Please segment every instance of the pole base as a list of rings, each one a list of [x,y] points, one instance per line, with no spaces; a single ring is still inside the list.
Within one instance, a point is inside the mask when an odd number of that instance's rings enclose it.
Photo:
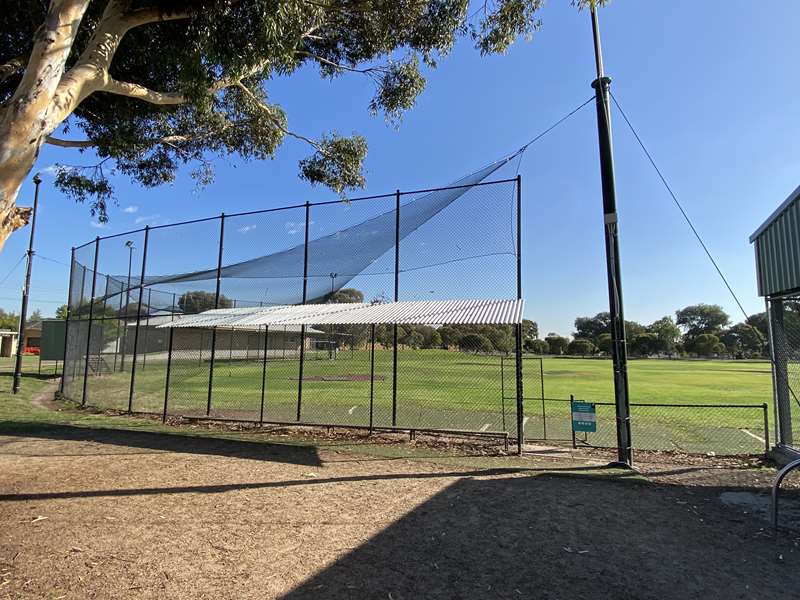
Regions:
[[[607,464],[605,468],[625,469],[633,471],[640,474],[640,470],[635,467],[631,464],[626,463],[621,461],[612,461]]]

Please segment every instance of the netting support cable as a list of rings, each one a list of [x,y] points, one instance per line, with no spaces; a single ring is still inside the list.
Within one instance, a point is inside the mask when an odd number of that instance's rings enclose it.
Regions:
[[[399,302],[400,251],[400,209],[401,191],[397,189],[395,199],[395,249],[394,272],[394,301]],[[393,352],[392,375],[392,425],[394,428],[397,424],[397,381],[398,359],[398,326],[395,322],[393,325]]]
[[[91,298],[89,308],[87,330],[87,338],[85,359],[84,366],[84,373],[82,389],[81,405],[85,406],[86,402],[90,353],[91,349],[91,337],[93,318],[94,299],[96,292],[96,283],[98,264],[98,258],[100,242],[100,238],[98,236],[95,241],[95,245],[93,265],[93,271],[91,291]],[[19,339],[18,344],[23,342]]]
[[[225,215],[223,211],[220,216],[220,224],[218,254],[218,260],[216,272],[216,282],[214,308],[219,308],[219,304],[222,274],[222,269],[224,249],[225,221]],[[213,381],[215,361],[217,328],[213,327],[211,331],[211,345],[208,386],[207,393],[206,416],[210,416],[213,390]]]
[[[612,93],[611,98],[646,157],[653,168],[701,247],[711,263],[733,299],[744,316],[747,323],[750,318],[736,294],[690,218],[649,151],[618,101]]]
[[[307,299],[308,271],[308,264],[310,225],[310,203],[306,201],[305,208],[304,244],[303,263],[303,279],[302,304],[306,305]],[[305,350],[305,325],[301,325],[300,330],[299,370],[297,400],[296,421],[301,421],[302,399],[304,370]]]
[[[64,344],[63,357],[62,376],[59,385],[59,392],[63,395],[65,390],[66,368],[70,323],[72,310],[71,309],[73,290],[73,286],[75,259],[75,249],[73,246],[71,250],[70,272],[69,277],[68,292],[66,306],[67,307],[66,314],[65,325]]]
[[[142,303],[143,299],[149,237],[150,228],[146,225],[144,235],[144,239],[142,255],[142,264],[138,296],[136,320],[134,335],[133,353],[131,369],[130,385],[128,403],[128,414],[132,413],[133,403],[135,388],[136,373],[138,349],[138,343],[141,320]]]

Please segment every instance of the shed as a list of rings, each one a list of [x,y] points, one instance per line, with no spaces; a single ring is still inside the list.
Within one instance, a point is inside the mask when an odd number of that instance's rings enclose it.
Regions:
[[[769,328],[770,353],[773,373],[773,396],[775,411],[776,449],[792,456],[800,456],[800,361],[800,188],[798,186],[749,238],[754,245],[759,296],[765,297]]]

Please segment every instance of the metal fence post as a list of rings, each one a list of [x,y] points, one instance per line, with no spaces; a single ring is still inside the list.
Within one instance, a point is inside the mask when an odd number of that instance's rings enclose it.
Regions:
[[[769,314],[769,320],[771,327],[773,351],[773,363],[775,387],[775,397],[777,405],[777,420],[776,427],[779,433],[779,443],[783,445],[793,445],[793,437],[791,411],[790,391],[788,376],[788,368],[786,334],[784,324],[784,303],[782,299],[772,299]]]
[[[373,322],[371,326],[371,341],[370,364],[370,388],[369,411],[369,430],[372,434],[373,426],[374,402],[374,384],[375,362],[375,336],[376,326]]]
[[[144,333],[144,339],[143,343],[144,347],[144,352],[142,358],[142,369],[146,368],[146,359],[148,351],[148,347],[149,319],[151,311],[152,301],[152,288],[148,290],[147,314]]]
[[[768,409],[768,403],[763,403],[763,412],[764,434],[765,452],[765,456],[769,454],[770,449],[769,434]]]
[[[309,224],[310,226],[310,203],[306,201],[305,208],[305,228],[304,251],[303,280],[302,304],[306,304],[307,298],[308,268]],[[305,352],[305,325],[301,325],[300,336],[299,376],[298,381],[298,389],[296,419],[299,422],[301,418],[302,394]]]
[[[149,225],[145,227],[144,240],[142,255],[142,266],[140,278],[138,302],[137,305],[136,324],[134,334],[134,344],[132,361],[131,366],[131,373],[128,406],[128,413],[132,413],[133,400],[135,388],[135,382],[137,361],[139,332],[141,321],[141,317],[142,301],[144,293],[144,287],[146,268],[147,253],[149,236]]]
[[[219,305],[220,290],[221,284],[221,273],[223,257],[224,241],[224,234],[225,214],[221,212],[220,219],[220,226],[218,256],[218,261],[216,273],[216,283],[214,308],[217,309]],[[216,338],[217,328],[213,327],[211,333],[211,347],[207,399],[206,416],[210,416],[213,388],[213,381],[216,345]]]
[[[75,259],[75,248],[73,246],[71,252],[70,273],[69,278],[67,304],[66,302],[67,312],[65,322],[64,349],[63,355],[62,372],[61,380],[59,386],[59,390],[62,395],[64,394],[64,390],[66,374],[66,364],[68,349],[69,330],[71,311],[71,305],[73,289],[73,283]]]
[[[268,344],[269,336],[269,327],[267,324],[265,327],[263,363],[262,368],[261,396],[260,405],[260,410],[259,425],[263,425],[265,400],[267,365]]]
[[[517,324],[515,329],[516,381],[518,454],[521,454],[524,440],[524,410],[522,348],[522,324]],[[522,239],[521,197],[522,189],[521,176],[517,175],[516,222],[517,236],[516,261],[517,299],[522,300]]]
[[[87,392],[88,375],[89,365],[89,359],[91,348],[91,338],[93,315],[94,299],[96,291],[96,283],[98,263],[98,258],[100,242],[100,237],[98,236],[95,241],[95,248],[93,266],[93,271],[91,293],[91,297],[89,307],[86,350],[84,369],[84,374],[82,392],[81,405],[85,407]],[[23,340],[18,340],[18,353],[19,351],[19,345],[23,343]]]
[[[398,188],[395,197],[395,240],[394,289],[394,302],[399,302],[399,280],[400,258],[400,202],[401,194]],[[397,424],[397,381],[398,359],[398,326],[395,322],[393,325],[393,358],[392,381],[392,425],[394,428]]]
[[[544,382],[543,363],[543,357],[539,357],[540,367],[540,377],[541,393],[542,409],[543,431],[543,439],[547,440],[546,413],[545,386]]]
[[[173,349],[174,327],[170,327],[170,330],[168,342],[168,353],[166,370],[165,387],[164,400],[162,418],[162,422],[166,421],[168,406],[168,400],[170,381],[172,354]]]

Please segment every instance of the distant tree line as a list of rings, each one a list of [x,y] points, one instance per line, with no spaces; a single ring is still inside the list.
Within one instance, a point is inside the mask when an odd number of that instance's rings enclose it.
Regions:
[[[725,356],[740,358],[762,357],[768,354],[768,326],[766,313],[758,313],[741,322],[731,325],[731,318],[720,306],[700,303],[677,310],[674,318],[667,315],[646,326],[634,321],[625,321],[625,328],[628,353],[633,356],[697,356],[702,357]],[[564,354],[586,356],[611,353],[610,316],[608,312],[601,312],[592,317],[579,317],[574,320],[575,329],[571,340],[552,332],[543,339],[526,340],[526,350],[540,354]],[[785,317],[786,327],[800,331],[800,313],[789,309]]]

